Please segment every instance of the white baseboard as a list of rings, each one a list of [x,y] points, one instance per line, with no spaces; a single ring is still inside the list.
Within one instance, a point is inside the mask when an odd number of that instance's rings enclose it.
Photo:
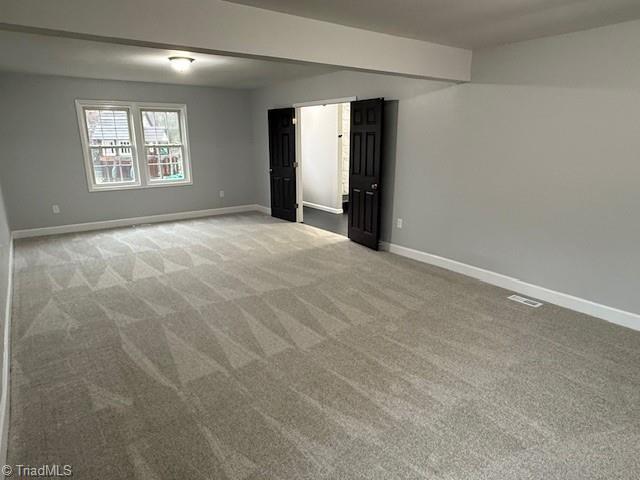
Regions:
[[[258,211],[267,215],[271,215],[271,208],[266,206],[260,205],[253,205],[253,206],[257,212]]]
[[[312,208],[324,211],[335,214],[341,214],[343,213],[343,209],[338,209],[317,204],[305,201],[303,201],[303,205]]]
[[[257,211],[270,214],[270,208],[267,213],[266,207],[252,204],[250,205],[244,205],[175,213],[163,214],[139,217],[135,217],[112,220],[82,223],[30,229],[18,230],[13,231],[13,238],[17,239],[70,233],[105,229],[151,223],[155,223],[204,217],[243,212]]]
[[[640,330],[640,315],[546,288],[528,283],[518,279],[439,256],[386,242],[380,242],[380,249],[422,262],[440,267],[478,279],[487,283],[553,304],[595,317],[636,330]]]
[[[13,236],[11,236],[9,246],[9,253],[8,276],[6,306],[4,314],[2,375],[1,380],[1,386],[2,390],[0,400],[0,465],[6,465],[8,446],[9,415],[10,369],[11,356],[10,345],[11,322],[12,302],[13,266]]]

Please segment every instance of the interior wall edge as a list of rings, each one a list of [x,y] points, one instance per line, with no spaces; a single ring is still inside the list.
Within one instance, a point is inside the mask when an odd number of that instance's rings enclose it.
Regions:
[[[562,307],[632,329],[640,331],[640,314],[630,312],[550,289],[545,287],[532,284],[512,277],[451,259],[384,241],[379,243],[381,250],[439,267],[477,279],[495,286],[509,290]]]
[[[2,379],[2,392],[0,400],[0,465],[6,465],[8,447],[8,439],[10,404],[10,377],[11,367],[10,363],[11,357],[10,347],[11,329],[12,296],[13,290],[13,248],[14,238],[11,234],[9,242],[9,250],[8,279],[6,295],[6,305],[4,315],[3,346]],[[6,478],[3,474],[1,478]]]
[[[270,207],[258,204],[252,205],[256,211],[263,213],[267,215],[271,215],[271,209]]]

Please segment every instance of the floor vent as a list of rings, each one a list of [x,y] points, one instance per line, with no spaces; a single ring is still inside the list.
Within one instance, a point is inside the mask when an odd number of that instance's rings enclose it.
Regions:
[[[534,308],[537,308],[543,305],[542,303],[517,295],[512,295],[507,298],[513,301],[521,303]]]

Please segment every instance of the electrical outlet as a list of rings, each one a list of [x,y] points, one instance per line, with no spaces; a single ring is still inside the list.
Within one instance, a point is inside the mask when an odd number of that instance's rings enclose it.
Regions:
[[[220,198],[224,198],[225,194],[224,190],[220,190],[219,192],[219,196]]]
[[[398,218],[397,221],[397,227],[398,229],[402,229],[403,227],[403,220],[402,218]]]
[[[52,210],[54,214],[59,214],[61,210],[60,209],[59,205],[55,204],[53,205],[52,206]]]

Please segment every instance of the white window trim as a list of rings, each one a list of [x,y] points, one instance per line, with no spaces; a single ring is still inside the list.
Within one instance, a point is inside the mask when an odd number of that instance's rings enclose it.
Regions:
[[[192,177],[190,147],[187,114],[187,106],[183,104],[144,102],[89,100],[76,99],[75,103],[82,146],[85,172],[89,191],[95,192],[185,186],[193,184]],[[93,167],[90,152],[90,147],[84,110],[89,107],[98,107],[103,108],[108,107],[128,109],[129,115],[132,154],[136,178],[134,183],[111,185],[99,185],[95,183]],[[144,140],[141,111],[146,109],[157,110],[170,110],[179,111],[183,151],[183,163],[185,179],[178,181],[166,181],[150,180],[145,162],[140,166],[140,155],[145,156],[146,148]]]

